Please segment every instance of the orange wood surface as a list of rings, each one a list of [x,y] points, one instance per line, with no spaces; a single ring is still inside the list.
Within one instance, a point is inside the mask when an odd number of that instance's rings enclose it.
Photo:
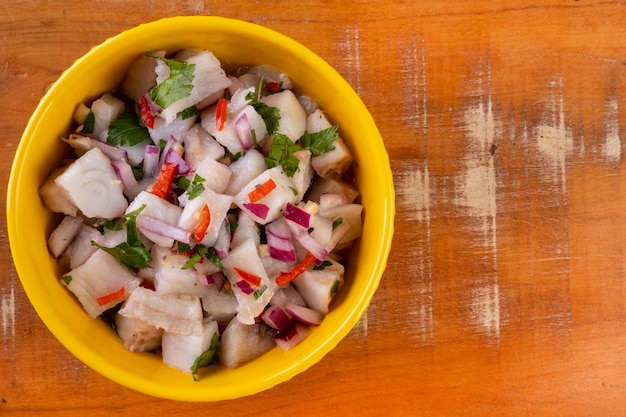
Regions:
[[[626,109],[626,5],[618,1],[581,0],[543,1],[329,1],[291,0],[272,2],[220,1],[18,0],[0,2],[0,106],[2,214],[6,203],[6,186],[13,155],[30,115],[47,88],[73,61],[103,40],[137,24],[175,15],[225,15],[265,25],[302,42],[334,66],[361,96],[376,121],[389,153],[397,195],[396,231],[387,269],[367,312],[349,335],[319,363],[287,382],[250,397],[208,404],[183,403],[152,398],[110,382],[78,361],[45,328],[26,297],[12,263],[4,221],[0,229],[0,299],[1,305],[0,416],[130,415],[301,416],[624,416],[626,407],[626,182],[624,150]]]

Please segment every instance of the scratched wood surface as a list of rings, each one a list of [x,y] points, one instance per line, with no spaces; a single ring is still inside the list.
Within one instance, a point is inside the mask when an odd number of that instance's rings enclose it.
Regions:
[[[25,295],[11,261],[5,223],[0,228],[0,287],[2,342],[0,353],[0,415],[172,415],[273,416],[277,415],[570,416],[621,416],[626,405],[626,175],[624,168],[624,134],[626,127],[626,6],[617,1],[446,1],[399,0],[246,2],[242,1],[17,1],[0,2],[0,107],[2,211],[4,217],[6,185],[12,157],[31,112],[47,87],[77,58],[106,38],[139,23],[173,15],[216,14],[264,24],[302,42],[335,66],[359,93],[376,120],[389,152],[397,195],[396,233],[386,273],[368,311],[349,335],[318,364],[288,382],[252,397],[209,404],[188,404],[156,399],[128,390],[96,374],[70,355],[41,323]]]

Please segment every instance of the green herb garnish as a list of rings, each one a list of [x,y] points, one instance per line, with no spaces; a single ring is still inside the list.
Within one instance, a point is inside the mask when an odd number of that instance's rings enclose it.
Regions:
[[[337,130],[339,126],[335,125],[315,133],[311,133],[305,132],[300,140],[303,147],[311,152],[312,157],[315,157],[335,149],[334,144],[338,136]]]
[[[157,85],[150,90],[150,99],[164,109],[168,107],[175,102],[189,96],[193,88],[192,82],[194,78],[195,64],[191,64],[181,61],[170,59],[155,57],[166,63],[170,70],[170,74],[168,78]]]
[[[139,213],[145,208],[145,204],[138,209],[123,216],[127,219],[124,223],[127,233],[127,237],[126,241],[121,243],[116,246],[111,248],[105,247],[92,240],[90,245],[100,248],[113,256],[120,261],[121,264],[129,269],[137,268],[138,269],[149,267],[149,263],[152,259],[150,253],[141,240],[139,234],[136,224],[136,219]]]
[[[87,115],[83,124],[83,126],[82,133],[89,134],[93,133],[94,128],[95,124],[95,115],[91,110]]]
[[[107,141],[109,144],[118,146],[127,145],[134,146],[150,138],[150,136],[147,128],[141,124],[138,115],[134,113],[123,113],[121,117],[111,123],[108,133]]]
[[[265,159],[268,166],[270,168],[280,165],[285,173],[285,174],[292,178],[298,168],[299,159],[293,154],[301,149],[300,145],[293,142],[286,135],[278,134],[273,135],[273,141],[268,155]]]
[[[197,381],[197,373],[199,368],[208,366],[214,363],[216,358],[216,354],[219,343],[219,338],[217,333],[215,333],[212,338],[211,343],[209,349],[204,352],[199,356],[196,359],[190,369],[193,377],[194,381]]]

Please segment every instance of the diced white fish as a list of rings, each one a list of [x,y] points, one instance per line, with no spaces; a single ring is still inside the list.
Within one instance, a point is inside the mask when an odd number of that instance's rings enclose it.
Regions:
[[[248,240],[231,250],[226,258],[222,262],[223,267],[239,305],[236,318],[243,323],[247,324],[251,324],[255,322],[255,318],[259,316],[269,302],[273,295],[273,291],[270,287],[270,283],[262,262],[258,254],[256,245],[253,240]],[[244,275],[252,275],[260,279],[258,284],[249,282]]]
[[[262,97],[261,102],[271,107],[277,108],[280,115],[279,126],[276,132],[287,136],[294,142],[300,139],[306,129],[307,114],[300,103],[297,98],[291,90],[284,90],[278,93],[272,94]]]
[[[163,333],[163,330],[137,319],[131,318],[116,314],[114,318],[115,327],[118,335],[126,348],[132,352],[148,352],[153,351],[160,347]]]
[[[76,160],[62,173],[55,180],[56,184],[63,189],[68,196],[70,201],[87,217],[96,218],[112,219],[121,216],[129,205],[124,195],[122,185],[109,160],[100,149],[94,148]]]
[[[297,193],[289,177],[284,174],[281,167],[277,166],[266,170],[251,181],[235,196],[234,202],[239,208],[247,213],[257,222],[261,224],[266,224],[278,218],[282,213],[287,203],[295,203],[297,200]],[[251,202],[250,193],[255,189],[269,181],[273,181],[275,186],[271,191],[260,199]],[[263,211],[256,211],[258,206],[263,206]]]
[[[230,322],[223,332],[218,350],[218,356],[222,364],[228,368],[235,368],[264,354],[275,346],[274,337],[275,333],[270,327],[263,324],[245,324],[234,318]]]
[[[268,168],[267,167],[263,154],[255,149],[251,149],[238,159],[232,163],[229,167],[232,172],[231,180],[226,194],[234,196],[240,192],[243,187]]]
[[[208,292],[208,287],[200,283],[200,276],[198,271],[194,268],[183,268],[189,259],[186,255],[173,252],[167,247],[162,247],[156,244],[152,249],[151,253],[153,261],[152,265],[155,272],[154,281],[156,292],[163,295],[192,295],[198,297],[204,296]]]
[[[216,321],[211,321],[203,324],[199,333],[183,335],[175,333],[164,332],[162,339],[162,357],[165,364],[173,368],[178,369],[186,373],[192,373],[192,368],[197,358],[210,349],[214,337],[219,337],[218,326]]]
[[[192,232],[200,220],[200,214],[204,206],[208,206],[210,213],[210,222],[205,235],[201,243],[206,246],[211,247],[215,244],[222,224],[233,201],[234,197],[216,193],[209,188],[205,188],[200,195],[193,199],[188,201],[183,210],[179,219],[178,226]]]
[[[209,157],[217,161],[225,155],[225,149],[204,129],[203,129],[200,123],[196,123],[187,131],[182,136],[182,141],[184,145],[184,156],[185,160],[191,169],[195,170],[200,163]]]
[[[81,217],[73,216],[65,216],[59,225],[52,232],[48,240],[48,247],[55,258],[58,258],[64,252],[74,239],[78,235],[83,224],[83,220]]]
[[[150,231],[143,227],[139,221],[139,217],[149,216],[155,218],[173,226],[177,225],[182,212],[182,208],[163,199],[147,191],[141,191],[131,203],[126,210],[126,214],[138,210],[142,205],[146,205],[137,217],[138,222],[137,227],[145,236],[153,242],[161,246],[169,248],[175,243],[173,238],[162,234]]]
[[[334,143],[334,149],[311,159],[311,164],[316,173],[322,177],[327,177],[333,175],[342,176],[353,163],[353,157],[345,141],[339,135]],[[306,118],[306,130],[310,133],[316,133],[332,126],[323,112],[318,108]]]
[[[94,136],[105,142],[108,134],[109,125],[123,114],[125,107],[124,102],[109,93],[105,93],[91,104],[91,110],[94,114],[94,127],[92,133]]]
[[[156,56],[165,57],[165,51],[155,51],[149,55],[143,54],[133,61],[130,65],[122,86],[122,90],[124,94],[136,102],[143,96],[147,94],[156,84],[156,73],[155,71],[157,63]]]
[[[177,116],[182,111],[197,104],[207,97],[216,92],[228,88],[231,82],[222,68],[219,60],[209,51],[203,50],[190,54],[185,60],[187,63],[195,65],[194,76],[192,83],[193,87],[189,95],[173,103],[162,111],[161,116],[165,119],[166,123],[171,123]]]
[[[131,294],[118,313],[123,316],[138,319],[158,328],[171,333],[184,334],[199,334],[202,330],[202,309],[199,297],[187,295],[174,295],[160,294],[155,291],[141,287],[137,287]]]
[[[208,319],[217,321],[219,323],[224,325],[228,324],[237,313],[238,309],[238,303],[233,291],[221,291],[217,289],[215,285],[210,285],[207,292],[201,299],[204,312],[205,312]]]
[[[72,216],[76,216],[78,212],[78,208],[73,204],[66,189],[57,184],[56,179],[68,169],[69,165],[57,168],[51,172],[42,185],[39,190],[39,194],[46,207],[53,212]]]
[[[329,312],[329,304],[339,287],[343,284],[344,269],[343,265],[330,258],[324,263],[330,263],[321,269],[308,270],[304,272],[295,279],[293,284],[306,303],[308,307],[325,314]]]
[[[103,250],[97,250],[81,265],[71,270],[62,280],[83,306],[89,316],[95,318],[105,311],[127,299],[134,290],[139,287],[141,280],[133,275],[121,265],[117,259]]]
[[[208,157],[198,165],[195,171],[195,175],[201,176],[200,177],[205,180],[201,184],[219,194],[224,194],[226,192],[232,176],[232,172],[229,167],[217,161],[210,157]]]

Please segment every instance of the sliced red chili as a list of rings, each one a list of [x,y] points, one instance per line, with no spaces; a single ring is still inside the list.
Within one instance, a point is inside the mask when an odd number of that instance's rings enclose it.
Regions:
[[[301,262],[295,266],[288,272],[282,272],[276,279],[276,285],[283,286],[288,284],[295,280],[296,278],[304,272],[316,262],[316,258],[309,252]]]
[[[255,286],[258,287],[260,286],[262,282],[262,278],[256,275],[241,269],[234,267],[236,268],[233,268],[238,275],[244,280],[250,284]]]
[[[220,98],[218,101],[216,111],[216,129],[219,131],[223,130],[226,121],[227,113],[227,105],[228,103],[226,99]]]
[[[153,194],[161,198],[165,198],[169,194],[177,169],[177,165],[167,162],[163,164],[154,184],[151,186],[150,191]]]
[[[205,204],[202,208],[200,212],[200,217],[199,221],[192,231],[192,240],[199,244],[204,239],[209,226],[210,225],[211,217],[210,211],[208,205]]]
[[[248,193],[248,197],[251,203],[255,203],[263,198],[276,188],[276,184],[272,178],[271,178],[266,181],[258,186]]]

